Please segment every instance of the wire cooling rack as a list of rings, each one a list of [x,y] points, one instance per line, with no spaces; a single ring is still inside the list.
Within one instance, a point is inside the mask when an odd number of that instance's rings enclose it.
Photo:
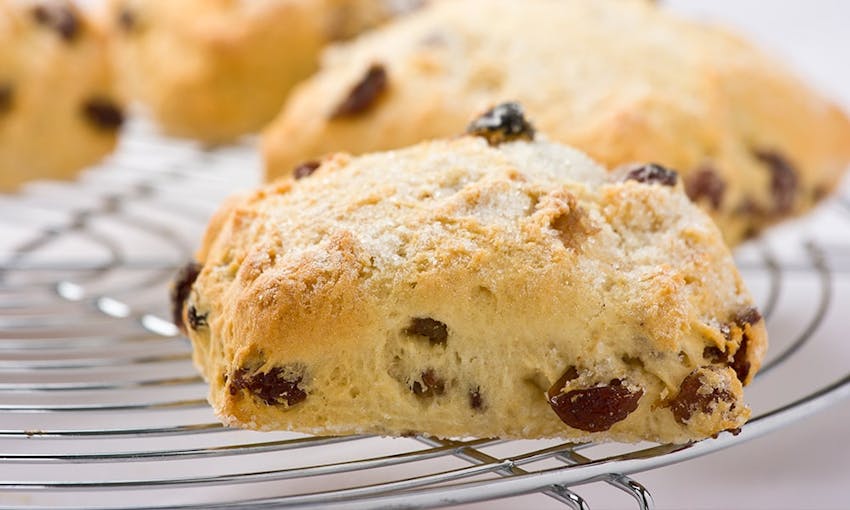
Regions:
[[[652,508],[651,494],[628,475],[707,454],[759,436],[823,409],[850,393],[850,375],[840,373],[829,380],[818,379],[795,395],[784,391],[777,397],[771,377],[807,349],[842,341],[826,327],[848,309],[850,294],[836,293],[836,287],[850,285],[850,193],[846,189],[808,220],[737,251],[744,275],[759,300],[771,333],[771,356],[747,394],[762,402],[739,436],[723,433],[718,438],[689,445],[605,445],[564,443],[559,441],[439,440],[430,438],[312,437],[290,433],[264,433],[227,429],[218,423],[204,400],[206,387],[191,365],[189,344],[168,320],[166,290],[175,270],[189,258],[207,220],[221,199],[236,189],[257,183],[259,162],[255,151],[246,145],[208,151],[189,142],[162,140],[143,125],[133,125],[116,155],[74,183],[38,183],[15,195],[0,196],[0,505],[7,507],[162,507],[177,508],[318,507],[322,508],[433,507],[533,493],[545,494],[571,508],[584,509],[589,506],[573,489],[585,483],[606,483],[631,495],[639,508]],[[785,307],[788,295],[805,295],[805,306]]]

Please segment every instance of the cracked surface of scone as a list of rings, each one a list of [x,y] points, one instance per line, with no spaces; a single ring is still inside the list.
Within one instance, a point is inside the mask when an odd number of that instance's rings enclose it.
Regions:
[[[212,219],[197,258],[175,287],[176,311],[192,342],[195,363],[210,384],[209,399],[217,414],[227,424],[255,429],[286,429],[316,434],[372,433],[398,435],[414,432],[444,437],[462,436],[684,442],[740,427],[749,415],[741,390],[757,370],[766,348],[766,331],[714,222],[688,199],[676,174],[660,166],[636,167],[612,176],[580,152],[541,140],[513,110],[502,108],[469,128],[478,135],[428,142],[400,150],[354,157],[340,153],[306,166],[299,179],[283,178],[248,195],[232,197]]]
[[[576,146],[610,168],[633,162],[655,161],[681,171],[687,192],[713,216],[730,244],[735,244],[777,221],[803,212],[834,189],[850,159],[850,125],[844,113],[804,85],[777,61],[732,33],[679,18],[644,0],[449,0],[433,3],[408,17],[385,26],[355,42],[330,49],[319,72],[298,88],[264,135],[264,153],[269,177],[288,174],[299,162],[339,150],[358,153],[402,147],[426,139],[451,135],[470,117],[505,99],[522,101],[538,125],[554,140]],[[385,70],[385,85],[357,115],[334,116],[335,109],[377,64]]]
[[[254,1],[226,0],[113,0],[110,6],[110,23],[114,31],[116,64],[120,70],[121,84],[128,95],[142,103],[166,132],[212,143],[228,142],[241,135],[257,131],[275,116],[292,86],[315,70],[320,48],[332,40],[347,38],[384,21],[395,13],[394,5],[404,3],[387,0],[274,0]]]
[[[14,190],[23,181],[41,178],[70,178],[81,168],[97,161],[114,148],[123,117],[121,106],[115,94],[103,30],[70,3],[62,0],[32,1],[0,1],[0,191]]]

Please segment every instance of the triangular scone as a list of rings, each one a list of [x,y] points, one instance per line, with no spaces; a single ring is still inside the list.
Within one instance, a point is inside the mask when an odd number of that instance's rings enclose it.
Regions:
[[[675,173],[655,165],[623,169],[614,176],[576,150],[538,139],[515,105],[501,105],[472,124],[469,136],[420,144],[403,150],[352,157],[341,153],[302,168],[299,180],[283,179],[226,205],[214,218],[199,252],[199,265],[186,272],[176,287],[177,308],[194,346],[194,360],[210,384],[209,401],[226,424],[256,429],[285,429],[317,434],[374,433],[392,435],[419,433],[444,437],[462,436],[680,442],[702,438],[741,426],[750,414],[742,399],[742,387],[757,370],[766,347],[765,328],[714,223],[686,196]]]
[[[538,125],[553,141],[573,145],[609,168],[636,161],[655,161],[680,171],[688,194],[714,217],[729,243],[736,243],[776,221],[804,212],[833,189],[850,161],[850,120],[837,108],[791,75],[782,63],[725,30],[685,20],[646,0],[449,0],[430,3],[412,15],[328,52],[320,71],[298,88],[263,137],[268,176],[288,175],[299,162],[341,149],[355,154],[401,147],[436,137],[452,136],[461,124],[495,102],[521,100]]]

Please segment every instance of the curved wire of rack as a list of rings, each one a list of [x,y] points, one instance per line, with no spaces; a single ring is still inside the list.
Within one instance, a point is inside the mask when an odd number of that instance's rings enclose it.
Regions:
[[[300,507],[343,508],[432,507],[540,492],[578,510],[590,507],[572,488],[585,483],[604,482],[630,495],[641,509],[653,507],[649,491],[627,475],[690,459],[753,439],[824,408],[850,395],[850,374],[755,416],[737,437],[725,432],[715,439],[686,445],[619,445],[614,453],[589,454],[597,445],[554,441],[440,440],[431,438],[311,437],[288,433],[257,433],[227,429],[216,421],[204,399],[206,387],[191,365],[191,349],[168,319],[165,296],[173,273],[191,254],[192,247],[216,204],[236,186],[256,180],[257,156],[245,146],[207,152],[188,143],[165,142],[139,128],[110,161],[75,184],[44,184],[19,195],[0,197],[0,380],[0,505],[9,506],[213,508]],[[812,341],[834,303],[833,280],[850,272],[850,223],[846,223],[843,241],[801,243],[798,262],[779,261],[767,244],[759,245],[741,265],[744,272],[766,280],[761,305],[768,322],[776,311],[788,273],[803,274],[816,283],[816,304],[799,334],[781,344],[759,373],[759,379],[784,364]],[[836,198],[828,207],[850,219],[850,197]],[[157,500],[136,497],[152,491],[162,496]]]

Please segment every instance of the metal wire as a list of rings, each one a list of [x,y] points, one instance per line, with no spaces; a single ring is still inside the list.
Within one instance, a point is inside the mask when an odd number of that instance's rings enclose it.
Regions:
[[[137,125],[116,157],[75,184],[42,184],[17,195],[0,196],[0,426],[0,499],[3,506],[215,508],[309,507],[333,508],[434,507],[538,492],[577,510],[590,506],[576,491],[581,484],[601,482],[628,493],[642,510],[654,506],[649,491],[628,475],[717,451],[767,433],[828,406],[850,394],[850,375],[754,417],[737,437],[726,433],[713,440],[687,445],[636,445],[615,454],[595,456],[587,452],[596,446],[547,441],[516,442],[487,439],[457,441],[428,438],[308,437],[284,433],[268,435],[226,429],[215,420],[204,399],[206,387],[191,366],[190,347],[168,320],[165,298],[170,277],[185,260],[217,203],[239,183],[250,185],[257,174],[256,154],[246,146],[209,151],[189,143],[164,141]],[[759,382],[817,342],[830,311],[847,303],[835,303],[834,280],[850,273],[850,225],[837,238],[799,240],[800,257],[786,261],[765,241],[740,261],[745,273],[765,281],[761,307],[769,322],[780,308],[792,274],[816,286],[814,306],[798,334],[779,342],[757,377]],[[850,199],[841,196],[828,207],[831,213],[850,219]],[[158,501],[131,498],[140,491],[157,491]]]

